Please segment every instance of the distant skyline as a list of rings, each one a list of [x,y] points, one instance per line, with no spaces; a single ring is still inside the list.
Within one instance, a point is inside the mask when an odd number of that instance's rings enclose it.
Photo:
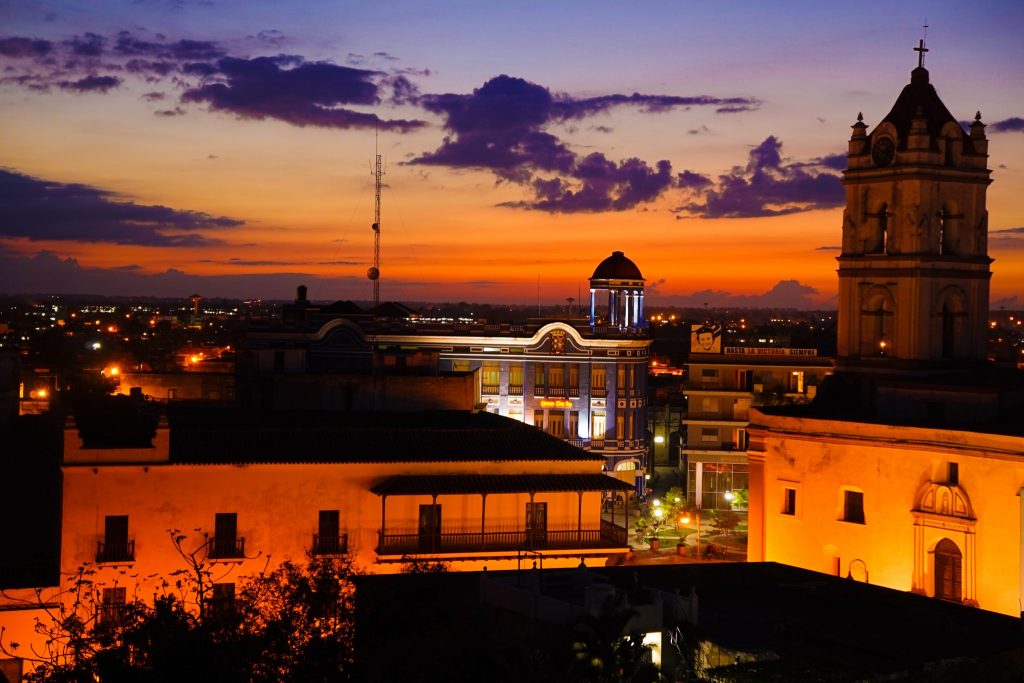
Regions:
[[[313,299],[372,299],[365,273],[372,261],[373,184],[369,169],[376,148],[385,158],[381,299],[534,303],[554,304],[584,292],[594,267],[614,250],[626,252],[647,278],[649,305],[833,307],[844,191],[839,181],[851,125],[860,111],[871,128],[885,115],[908,80],[926,20],[930,79],[955,117],[966,122],[980,109],[989,136],[992,183],[988,195],[993,307],[1024,307],[1024,8],[1019,1],[973,3],[929,2],[836,4],[815,2],[641,3],[564,2],[549,5],[423,2],[364,3],[215,0],[119,0],[101,3],[0,1],[0,292],[48,292],[288,299],[304,283]]]

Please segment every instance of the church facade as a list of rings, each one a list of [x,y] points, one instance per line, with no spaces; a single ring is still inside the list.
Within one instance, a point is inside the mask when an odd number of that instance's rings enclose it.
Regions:
[[[836,370],[808,407],[752,409],[749,429],[750,505],[749,559],[780,562],[1017,616],[1024,600],[1024,434],[1019,417],[1024,406],[1024,379],[1014,370],[996,368],[986,360],[990,263],[987,251],[987,140],[979,113],[966,132],[941,101],[924,67],[922,42],[918,66],[888,114],[870,131],[859,115],[849,143],[839,276],[839,321]]]

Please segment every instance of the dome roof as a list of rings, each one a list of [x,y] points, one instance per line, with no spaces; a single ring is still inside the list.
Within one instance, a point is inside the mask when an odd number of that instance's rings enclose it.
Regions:
[[[614,251],[611,256],[605,259],[598,265],[590,279],[613,280],[644,280],[643,276],[633,261],[623,255],[625,254],[620,251]]]

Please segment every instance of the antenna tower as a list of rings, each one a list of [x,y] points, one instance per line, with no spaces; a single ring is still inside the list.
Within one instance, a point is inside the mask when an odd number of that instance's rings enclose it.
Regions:
[[[374,251],[373,266],[367,270],[367,276],[373,283],[373,296],[374,308],[379,307],[380,265],[381,197],[382,177],[384,173],[382,166],[382,157],[378,152],[375,156],[374,176],[375,180],[375,203],[374,222],[371,227],[374,232]]]

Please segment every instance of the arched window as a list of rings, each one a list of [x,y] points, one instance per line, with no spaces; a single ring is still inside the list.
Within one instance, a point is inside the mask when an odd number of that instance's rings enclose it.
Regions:
[[[938,356],[944,359],[951,359],[964,356],[966,343],[966,298],[962,290],[956,287],[948,287],[941,295],[941,303],[936,313],[939,319]]]
[[[887,356],[893,354],[894,348],[894,341],[893,334],[895,327],[894,323],[895,305],[894,299],[889,289],[883,286],[875,286],[868,291],[864,298],[860,313],[860,338],[861,345],[860,352],[862,356],[877,355]]]
[[[958,602],[962,600],[961,576],[962,568],[962,555],[956,544],[949,539],[943,538],[936,546],[934,552],[934,578],[935,582],[934,593],[936,598]]]

